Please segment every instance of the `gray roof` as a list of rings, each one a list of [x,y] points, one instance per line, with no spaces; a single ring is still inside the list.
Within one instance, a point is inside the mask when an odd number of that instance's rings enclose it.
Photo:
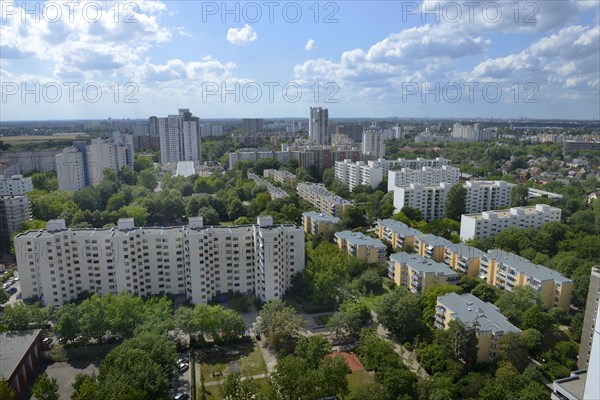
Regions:
[[[385,220],[378,221],[380,225],[384,227],[389,229],[397,234],[405,237],[414,236],[418,236],[422,235],[422,232],[410,227],[405,224],[401,222],[390,219],[383,219]]]
[[[309,212],[304,212],[303,215],[311,219],[311,220],[328,222],[333,223],[338,223],[342,220],[338,217],[330,216],[328,216],[322,213],[320,213],[313,211],[307,211]]]
[[[455,244],[454,243],[442,237],[436,236],[432,234],[426,234],[416,237],[419,241],[424,243],[429,246],[437,247],[439,246],[450,247]]]
[[[512,253],[497,249],[487,251],[487,258],[493,260],[499,261],[503,264],[512,268],[518,272],[534,278],[540,281],[553,280],[560,283],[567,283],[572,281],[565,277],[558,272],[544,266],[533,263],[527,259]]]
[[[382,248],[387,248],[379,239],[375,239],[371,237],[365,235],[359,232],[352,232],[347,230],[345,231],[335,232],[335,237],[345,240],[350,243],[356,245],[364,245]]]
[[[413,269],[424,274],[430,273],[441,274],[445,276],[457,276],[459,274],[446,265],[432,260],[416,254],[409,254],[404,252],[400,252],[390,255],[390,260],[408,265]]]
[[[446,248],[457,255],[462,256],[469,258],[478,258],[482,256],[484,252],[474,247],[470,246],[460,243],[454,244],[446,246]]]
[[[10,332],[0,333],[0,376],[8,379],[17,367],[25,354],[41,331],[40,329],[21,332]]]
[[[476,323],[478,332],[501,332],[505,333],[510,332],[520,333],[521,330],[509,322],[505,316],[501,314],[496,306],[490,303],[481,300],[470,293],[459,295],[453,292],[438,297],[437,302],[452,313],[452,319],[461,321],[468,326],[472,326]]]

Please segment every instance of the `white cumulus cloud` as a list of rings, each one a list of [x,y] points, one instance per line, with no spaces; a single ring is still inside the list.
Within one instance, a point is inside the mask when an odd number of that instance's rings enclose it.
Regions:
[[[314,40],[313,39],[309,39],[306,43],[305,46],[305,50],[307,51],[311,51],[316,48],[316,44]]]
[[[241,28],[230,28],[227,33],[227,41],[234,45],[243,46],[257,39],[257,34],[253,28],[250,25],[246,24]]]

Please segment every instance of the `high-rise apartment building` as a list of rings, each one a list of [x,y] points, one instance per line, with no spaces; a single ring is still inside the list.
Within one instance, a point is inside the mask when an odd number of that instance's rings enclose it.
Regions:
[[[0,254],[7,254],[10,248],[10,241],[11,235],[19,229],[24,222],[30,220],[31,216],[30,211],[30,205],[27,196],[23,195],[17,196],[0,196]]]
[[[21,175],[15,175],[7,177],[0,175],[0,196],[17,196],[24,195],[29,192],[33,191],[33,186],[32,182],[31,177],[24,177]]]
[[[252,118],[244,118],[242,122],[243,128],[243,134],[246,136],[255,135],[263,130],[263,121],[262,119]]]
[[[510,227],[525,228],[538,228],[550,222],[559,222],[561,218],[561,209],[544,204],[538,204],[531,207],[515,207],[508,210],[486,211],[479,213],[467,214],[463,214],[461,218],[461,227],[460,234],[461,240],[465,241],[474,238],[483,239],[497,234]]]
[[[431,185],[438,184],[442,182],[455,183],[459,183],[460,173],[460,169],[449,165],[444,165],[438,168],[426,166],[419,169],[403,168],[399,170],[391,170],[388,174],[388,191],[394,190],[395,186],[407,185],[411,183],[418,183],[426,185]]]
[[[100,294],[126,292],[142,295],[159,294],[185,295],[195,303],[205,303],[225,293],[250,293],[265,301],[281,297],[290,286],[292,277],[304,268],[304,233],[301,228],[291,225],[275,225],[271,217],[259,217],[255,225],[203,227],[202,218],[191,218],[188,226],[148,228],[135,227],[132,219],[120,219],[117,227],[98,229],[67,229],[64,220],[49,220],[46,229],[19,234],[15,238],[15,247],[23,297],[39,296],[44,304],[57,306],[74,299],[84,291]]]
[[[579,358],[578,356],[577,364],[579,369],[587,369],[590,359],[592,348],[592,344],[594,336],[594,332],[598,310],[600,306],[600,266],[596,266],[592,268],[586,303],[585,312],[580,343]]]
[[[461,321],[465,326],[475,328],[478,342],[477,349],[477,363],[487,363],[495,360],[498,351],[502,344],[501,338],[508,333],[513,333],[520,334],[522,331],[511,323],[508,320],[499,310],[495,305],[481,300],[475,296],[469,293],[460,295],[452,292],[437,298],[437,303],[435,309],[434,322],[434,326],[439,329],[448,329],[451,321]]]
[[[201,139],[199,118],[193,116],[189,109],[179,109],[178,115],[170,115],[165,118],[158,118],[158,130],[160,138],[161,164],[172,163],[176,163],[180,161],[192,161],[198,164],[201,160]]]
[[[500,209],[504,207],[510,206],[512,190],[516,185],[503,181],[468,181],[463,185],[467,191],[466,204],[465,210],[467,214],[491,210]]]
[[[481,128],[478,122],[471,126],[464,125],[457,123],[453,125],[452,137],[466,141],[484,141],[493,139],[496,136],[495,131]]]
[[[450,189],[453,185],[449,183],[443,182],[437,185],[425,185],[417,183],[412,183],[408,185],[397,186],[394,190],[394,205],[398,213],[405,206],[417,209],[423,214],[423,218],[427,221],[444,218],[445,214],[445,205],[448,193]]]
[[[378,161],[369,161],[366,163],[362,161],[358,161],[355,163],[347,159],[345,160],[335,162],[335,177],[347,185],[351,190],[358,185],[367,185],[374,189],[380,184],[383,178],[383,171]]]
[[[373,156],[378,159],[385,157],[385,149],[384,136],[383,129],[377,128],[369,128],[363,132],[362,139],[362,152]]]
[[[310,139],[319,144],[325,145],[329,145],[331,142],[329,131],[328,114],[328,109],[320,107],[310,107],[309,128],[309,139]]]
[[[336,126],[335,131],[336,135],[344,135],[356,143],[361,142],[363,135],[363,126],[359,124],[343,124]]]
[[[58,185],[59,190],[78,191],[84,188],[88,184],[86,178],[87,165],[84,161],[84,153],[74,146],[65,149],[60,153],[55,156]]]
[[[109,139],[95,138],[89,145],[84,141],[75,141],[71,147],[64,149],[55,158],[59,190],[77,191],[88,185],[98,183],[103,179],[103,170],[110,169],[117,174],[126,166],[133,170],[134,155],[132,135],[115,134],[113,138]]]

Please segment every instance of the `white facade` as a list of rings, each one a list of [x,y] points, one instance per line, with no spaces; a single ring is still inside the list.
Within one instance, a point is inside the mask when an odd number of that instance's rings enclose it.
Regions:
[[[176,163],[180,161],[186,161],[201,162],[201,143],[199,119],[191,114],[188,109],[179,109],[179,115],[170,115],[165,118],[158,118],[158,131],[160,138],[161,164],[172,163]]]
[[[328,122],[328,109],[319,107],[310,107],[309,130],[309,138],[319,144],[327,145],[331,143],[330,136],[328,130],[329,127]]]
[[[263,176],[272,179],[276,182],[283,183],[294,183],[297,179],[296,175],[286,170],[268,169],[263,170]]]
[[[448,193],[450,189],[453,185],[447,182],[443,182],[438,185],[425,185],[417,183],[412,183],[408,185],[397,186],[394,190],[394,207],[398,213],[402,208],[406,206],[414,208],[420,211],[426,221],[430,221],[436,219],[444,218],[445,210],[445,205]]]
[[[527,228],[539,228],[549,222],[556,221],[560,221],[561,215],[561,209],[549,206],[545,204],[539,204],[534,207],[522,207],[512,208],[509,210],[489,211],[473,214],[463,214],[461,220],[461,225],[460,236],[463,241],[473,238],[483,239],[497,234],[510,227]]]
[[[383,169],[378,161],[370,161],[367,163],[360,161],[354,163],[350,160],[347,159],[343,161],[335,161],[335,177],[346,184],[351,190],[358,185],[367,185],[374,189],[380,184],[383,178]]]
[[[0,253],[8,253],[10,245],[10,238],[12,234],[20,228],[23,222],[30,220],[30,206],[27,196],[0,196]]]
[[[478,123],[476,123],[472,126],[464,126],[459,123],[453,125],[452,138],[464,139],[466,141],[481,141],[490,140],[496,137],[495,131],[486,129],[482,129]]]
[[[321,184],[302,182],[297,185],[297,192],[299,197],[309,202],[320,212],[329,216],[342,217],[346,209],[351,206],[350,202],[334,194],[328,190]]]
[[[467,181],[464,186],[467,191],[466,206],[466,212],[467,214],[480,212],[490,210],[500,209],[511,205],[511,197],[512,191],[515,185],[504,181]]]
[[[103,177],[103,171],[106,169],[112,169],[117,175],[124,166],[128,165],[127,158],[127,147],[117,145],[114,140],[106,139],[93,139],[90,145],[87,146],[87,167],[90,184],[95,184],[100,182]]]
[[[5,177],[0,174],[0,196],[20,196],[32,191],[33,187],[31,176],[26,178],[21,175],[14,175],[10,177]]]
[[[84,155],[75,147],[64,148],[61,153],[57,154],[55,158],[58,183],[59,190],[78,191],[82,189],[86,186],[84,169],[87,168],[84,162]]]
[[[419,169],[403,168],[399,170],[393,170],[388,172],[388,191],[393,190],[396,186],[407,185],[411,183],[419,183],[428,185],[437,184],[442,182],[455,183],[459,183],[460,173],[460,169],[448,165],[444,165],[439,168],[433,168],[429,166],[422,167]]]
[[[304,268],[304,234],[301,228],[291,225],[273,225],[271,217],[260,217],[257,225],[222,227],[203,227],[202,218],[191,218],[189,225],[181,227],[151,228],[134,228],[133,219],[120,219],[117,228],[95,229],[67,229],[63,220],[48,221],[47,229],[19,234],[14,241],[23,297],[40,296],[45,305],[60,305],[75,298],[84,291],[97,294],[128,292],[141,295],[162,294],[185,295],[195,303],[206,303],[215,296],[225,293],[253,293],[264,301],[282,297],[291,284],[291,277]]]
[[[365,154],[369,154],[375,157],[379,158],[383,158],[385,154],[384,134],[382,129],[375,129],[371,128],[364,131],[362,137],[362,152]]]

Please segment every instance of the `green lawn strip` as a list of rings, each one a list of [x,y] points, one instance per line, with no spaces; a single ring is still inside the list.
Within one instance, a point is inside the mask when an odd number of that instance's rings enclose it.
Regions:
[[[222,373],[226,374],[230,363],[237,361],[241,372],[243,376],[250,376],[264,374],[266,373],[266,365],[261,352],[256,343],[251,344],[243,344],[223,347],[228,350],[233,351],[239,351],[239,354],[222,357],[209,358],[199,355],[201,371],[206,383],[223,380],[225,376],[217,376],[213,377],[212,373]]]

